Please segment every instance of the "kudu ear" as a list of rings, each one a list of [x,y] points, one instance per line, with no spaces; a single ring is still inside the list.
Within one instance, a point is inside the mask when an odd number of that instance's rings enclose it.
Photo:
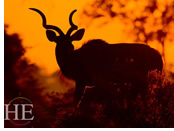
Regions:
[[[71,40],[73,41],[77,40],[77,41],[82,39],[83,35],[84,35],[85,29],[81,28],[83,29],[81,29],[77,31],[71,36]]]
[[[46,33],[48,40],[52,42],[52,41],[56,41],[56,39],[57,37],[55,32],[51,30],[46,30]]]

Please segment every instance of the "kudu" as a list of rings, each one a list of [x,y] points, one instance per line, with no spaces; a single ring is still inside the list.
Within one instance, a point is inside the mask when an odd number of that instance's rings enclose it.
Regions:
[[[39,10],[34,8],[29,8],[35,11],[41,15],[43,22],[43,26],[46,30],[46,34],[49,41],[57,43],[56,48],[56,58],[62,72],[65,76],[76,81],[76,87],[74,95],[74,102],[77,104],[81,97],[86,86],[92,86],[105,87],[115,85],[117,85],[113,83],[121,83],[130,82],[135,84],[139,84],[140,88],[144,88],[143,85],[145,85],[148,71],[156,69],[160,71],[162,70],[163,64],[161,55],[155,50],[146,45],[142,44],[130,43],[132,44],[125,43],[113,44],[109,44],[100,39],[90,40],[79,49],[75,50],[72,42],[73,41],[81,40],[84,34],[85,29],[79,29],[72,21],[72,17],[76,10],[72,11],[69,17],[69,22],[71,26],[65,35],[58,27],[51,25],[46,25],[46,18],[43,13]],[[56,36],[55,30],[59,33],[59,36]],[[77,30],[72,36],[71,34],[74,30]]]

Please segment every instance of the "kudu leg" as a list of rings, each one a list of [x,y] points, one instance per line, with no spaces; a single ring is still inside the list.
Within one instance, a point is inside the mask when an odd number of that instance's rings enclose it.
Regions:
[[[74,95],[74,106],[76,109],[79,105],[81,99],[84,93],[85,87],[85,85],[77,83],[76,84]]]

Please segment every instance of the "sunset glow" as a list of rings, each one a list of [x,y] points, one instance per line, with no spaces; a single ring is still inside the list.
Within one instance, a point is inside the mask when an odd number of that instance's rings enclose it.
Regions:
[[[25,56],[29,59],[31,63],[35,63],[42,69],[43,73],[47,73],[49,74],[55,72],[59,68],[56,61],[55,54],[55,43],[48,42],[46,35],[45,30],[42,26],[42,20],[40,16],[36,13],[27,8],[36,8],[42,11],[45,15],[47,19],[48,24],[59,26],[65,33],[69,27],[68,19],[69,15],[72,10],[77,9],[77,11],[73,17],[73,21],[81,28],[83,27],[86,28],[84,38],[79,42],[73,42],[75,48],[79,48],[82,44],[90,39],[102,39],[110,43],[133,42],[133,36],[128,38],[125,34],[123,30],[131,28],[131,25],[126,27],[123,25],[119,19],[115,19],[111,21],[108,16],[108,24],[102,26],[103,20],[99,19],[95,21],[90,21],[90,19],[82,19],[81,15],[82,11],[85,7],[86,4],[91,2],[91,0],[85,0],[81,1],[77,0],[66,0],[62,1],[58,0],[16,0],[5,0],[5,14],[4,16],[5,24],[9,25],[7,32],[9,34],[15,33],[19,34],[22,41],[23,45],[27,50]],[[167,64],[174,64],[174,46],[173,42],[166,44],[165,50],[166,52],[166,60]],[[160,49],[159,45],[154,43],[150,45],[155,49]],[[127,6],[127,10],[129,10],[133,7],[131,4]],[[142,2],[139,6],[146,4],[146,2]],[[159,12],[156,12],[156,16],[160,15]],[[117,8],[115,5],[113,8]],[[90,26],[86,26],[90,23]],[[166,3],[161,3],[164,4]]]
[[[3,83],[4,89],[4,127],[8,128],[97,128],[170,128],[174,128],[174,25],[174,0],[4,0],[4,64]],[[27,98],[17,101],[12,101],[17,98]],[[28,105],[26,99],[30,101]],[[27,107],[30,104],[32,108]],[[30,120],[25,124],[26,120]]]

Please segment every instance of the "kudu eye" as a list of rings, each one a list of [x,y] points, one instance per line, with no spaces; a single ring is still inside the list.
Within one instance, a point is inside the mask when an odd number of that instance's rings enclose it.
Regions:
[[[51,30],[46,30],[46,33],[48,40],[52,42],[52,41],[56,41],[56,39],[57,37],[55,32]]]

